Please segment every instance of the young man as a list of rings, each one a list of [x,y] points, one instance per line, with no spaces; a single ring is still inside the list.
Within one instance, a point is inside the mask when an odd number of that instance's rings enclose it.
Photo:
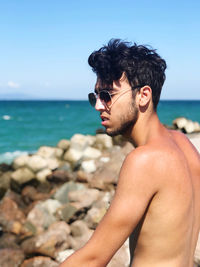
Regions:
[[[167,130],[159,121],[156,110],[165,76],[166,63],[155,51],[143,46],[132,45],[118,40],[111,40],[108,44],[90,55],[89,64],[97,75],[97,81],[95,87],[95,94],[89,94],[90,103],[98,110],[107,134],[113,136],[121,133],[132,142],[136,148],[128,154],[122,166],[115,195],[110,207],[91,238],[84,247],[79,250],[62,263],[59,267],[101,267],[106,266],[116,252],[122,245],[126,239],[130,236],[131,267],[193,267],[193,258],[200,226],[200,156],[195,148],[183,134],[175,131]]]

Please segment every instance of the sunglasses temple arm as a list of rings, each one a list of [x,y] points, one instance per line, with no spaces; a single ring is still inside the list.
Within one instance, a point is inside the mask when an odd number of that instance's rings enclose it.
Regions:
[[[128,89],[126,90],[119,95],[118,95],[114,101],[112,101],[111,106],[110,104],[109,109],[111,109],[112,105],[123,95],[129,91],[133,90],[132,89]]]

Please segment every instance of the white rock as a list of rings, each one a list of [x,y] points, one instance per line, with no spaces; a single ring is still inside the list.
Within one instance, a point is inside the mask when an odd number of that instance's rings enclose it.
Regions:
[[[70,149],[64,154],[64,160],[68,161],[72,163],[76,162],[81,159],[83,155],[83,151],[80,151],[72,148],[68,148]]]
[[[21,167],[23,168],[20,168],[15,171],[11,174],[11,178],[17,182],[17,183],[22,184],[27,182],[31,180],[35,177],[35,174],[29,169],[25,167]]]
[[[49,169],[48,168],[44,169],[40,171],[36,174],[36,179],[41,182],[45,182],[46,181],[46,177],[52,173],[53,172]]]
[[[67,249],[67,250],[59,252],[58,253],[56,259],[60,264],[62,262],[75,252],[75,250],[71,249]]]
[[[60,163],[58,159],[54,158],[48,158],[47,160],[46,158],[47,166],[50,170],[53,170],[59,167]]]
[[[101,162],[106,163],[110,161],[110,158],[108,157],[101,157],[100,160]]]
[[[94,160],[86,160],[88,161],[83,161],[81,164],[81,168],[84,172],[89,173],[91,173],[95,172],[97,168],[96,167]]]
[[[90,145],[91,140],[88,136],[80,134],[74,134],[76,135],[72,136],[70,144],[70,148],[72,148],[76,150],[82,151],[86,149],[86,147]]]
[[[36,154],[46,159],[47,158],[53,158],[58,157],[56,158],[61,158],[63,154],[63,150],[61,148],[55,147],[57,148],[47,146],[43,146],[41,147],[40,147]]]
[[[173,122],[173,124],[177,126],[178,129],[182,129],[187,123],[187,119],[183,117],[178,117],[180,118],[176,118]]]
[[[83,206],[81,207],[86,207],[90,206],[96,201],[97,201],[100,195],[100,194],[99,190],[95,189],[87,189],[87,188],[85,189],[73,191],[70,191],[68,195],[68,198],[70,202],[81,202],[79,203]]]
[[[26,165],[32,170],[35,172],[37,172],[47,167],[47,163],[45,159],[38,155],[34,155],[30,157],[29,158]]]
[[[97,147],[104,148],[106,148],[107,149],[112,147],[113,146],[113,142],[111,137],[106,134],[97,134],[96,137],[96,143]]]
[[[13,164],[14,169],[17,169],[25,166],[29,159],[29,156],[27,155],[22,155],[14,159]]]
[[[86,137],[88,141],[89,146],[93,146],[95,144],[96,140],[96,136],[88,135],[86,135]]]
[[[70,146],[70,141],[65,139],[62,139],[62,141],[61,139],[57,145],[58,148],[62,148],[61,149],[66,151]]]
[[[89,228],[94,229],[95,229],[105,214],[107,210],[106,211],[106,207],[99,208],[95,207],[92,207],[87,213],[87,214],[84,219],[84,220],[87,224]]]
[[[127,239],[125,243],[123,245],[116,253],[111,260],[107,266],[108,267],[117,267],[121,266],[126,267],[130,266],[130,261],[129,244],[129,240]]]
[[[191,133],[195,131],[194,123],[190,120],[188,120],[186,124],[183,128],[184,129],[186,133]]]
[[[55,157],[59,159],[61,159],[64,153],[64,150],[60,148],[55,148]]]
[[[200,130],[200,124],[198,122],[194,122],[194,130],[195,132],[199,132]]]
[[[37,152],[37,155],[39,155],[44,158],[49,158],[54,157],[55,153],[55,148],[47,146],[41,146]]]
[[[195,136],[197,137],[191,137],[189,138],[190,140],[199,152],[200,154],[200,136]]]
[[[84,150],[83,155],[84,159],[95,159],[101,156],[101,151],[98,149],[92,147],[88,147]]]
[[[46,209],[51,215],[54,215],[56,213],[57,209],[61,207],[62,205],[58,200],[52,199],[47,199],[47,200],[41,203],[41,207]]]

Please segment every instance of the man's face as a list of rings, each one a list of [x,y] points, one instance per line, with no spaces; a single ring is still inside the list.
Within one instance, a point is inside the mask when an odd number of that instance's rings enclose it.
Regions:
[[[137,120],[138,116],[138,109],[136,106],[135,100],[133,99],[131,87],[128,82],[129,81],[125,80],[113,81],[113,88],[109,91],[112,96],[112,103],[108,107],[98,98],[95,106],[96,110],[100,112],[100,116],[102,120],[102,124],[105,128],[108,135],[113,136],[120,134],[125,136],[129,136]],[[101,83],[97,78],[97,82],[94,90],[98,92],[105,88],[101,88]]]

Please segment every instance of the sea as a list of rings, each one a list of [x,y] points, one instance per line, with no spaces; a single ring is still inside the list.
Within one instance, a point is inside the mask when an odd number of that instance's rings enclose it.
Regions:
[[[87,101],[40,101],[36,100],[26,101],[2,100],[0,103],[0,163],[11,163],[14,158],[22,154],[33,153],[37,151],[40,146],[56,146],[61,139],[69,139],[76,133],[95,135],[97,129],[102,128],[99,113],[93,109]],[[161,100],[158,106],[158,115],[162,123],[167,125],[171,125],[174,119],[182,116],[200,123],[200,100]]]

